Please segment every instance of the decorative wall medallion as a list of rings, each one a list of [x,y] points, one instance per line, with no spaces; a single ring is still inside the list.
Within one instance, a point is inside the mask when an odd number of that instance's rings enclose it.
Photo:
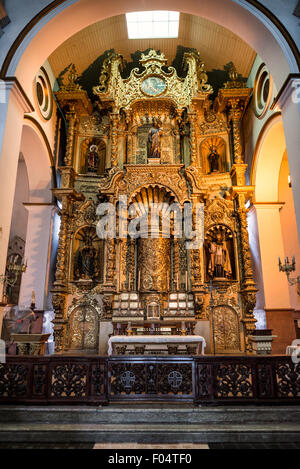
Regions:
[[[34,85],[35,93],[34,93],[38,109],[41,115],[45,120],[49,120],[51,118],[53,111],[53,96],[51,83],[47,73],[45,69],[41,67],[35,79]]]
[[[256,74],[253,93],[253,97],[254,97],[253,101],[254,111],[256,115],[261,120],[265,115],[269,107],[271,101],[272,93],[272,78],[268,69],[265,64],[261,64]]]
[[[165,80],[159,77],[155,76],[150,76],[143,81],[141,85],[141,89],[146,95],[151,96],[156,96],[160,95],[165,91],[167,86]]]

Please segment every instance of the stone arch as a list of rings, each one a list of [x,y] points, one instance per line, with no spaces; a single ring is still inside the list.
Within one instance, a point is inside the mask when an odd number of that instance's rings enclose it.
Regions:
[[[22,76],[24,80],[25,92],[29,89],[31,69],[37,70],[40,66],[58,46],[72,35],[88,26],[105,18],[131,11],[141,10],[141,6],[139,0],[131,0],[130,4],[119,1],[108,4],[104,2],[102,8],[98,0],[63,1],[58,0],[47,7],[36,16],[24,29],[15,41],[5,59],[1,73],[2,77],[18,75],[23,70]],[[204,17],[231,30],[252,46],[267,64],[278,87],[282,84],[288,73],[298,72],[300,60],[296,45],[287,30],[276,17],[265,7],[256,3],[254,7],[251,1],[245,2],[234,2],[230,0],[217,0],[213,3],[209,1],[204,1],[200,3],[196,0],[190,0],[184,7],[184,12]],[[163,6],[159,0],[147,0],[143,4],[143,9],[148,10],[165,9],[183,11],[181,0],[164,0]]]

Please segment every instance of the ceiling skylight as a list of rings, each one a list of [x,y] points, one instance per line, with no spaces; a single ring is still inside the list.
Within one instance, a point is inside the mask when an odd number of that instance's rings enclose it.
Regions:
[[[145,11],[143,12],[137,12],[127,13],[126,15],[128,34],[129,39],[163,38],[178,38],[179,22],[180,12],[162,11]]]

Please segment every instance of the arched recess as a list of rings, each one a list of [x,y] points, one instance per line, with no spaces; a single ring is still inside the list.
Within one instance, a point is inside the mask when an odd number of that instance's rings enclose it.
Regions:
[[[53,184],[53,159],[49,143],[41,130],[32,118],[25,118],[23,126],[20,149],[26,165],[28,177],[28,199],[23,201],[28,214],[28,219],[25,249],[25,257],[28,263],[27,271],[23,276],[22,280],[19,300],[19,304],[26,306],[30,304],[31,300],[32,291],[35,291],[36,301],[36,305],[38,309],[43,309],[48,307],[46,300],[48,293],[48,287],[50,271],[51,257],[51,243],[53,231],[53,227],[54,209],[52,192]]]
[[[278,262],[279,256],[284,263],[287,252],[284,242],[285,232],[291,229],[296,230],[296,221],[294,207],[290,214],[288,223],[283,223],[282,213],[286,201],[279,198],[279,183],[283,159],[286,154],[286,144],[281,115],[276,113],[265,124],[258,138],[253,160],[251,178],[251,184],[255,186],[253,208],[250,212],[249,218],[250,246],[257,251],[253,253],[254,269],[257,273],[256,280],[259,289],[258,302],[264,301],[264,305],[260,304],[258,309],[264,307],[266,314],[266,326],[273,330],[274,334],[278,336],[274,341],[273,352],[284,353],[286,347],[295,337],[294,316],[294,310],[291,300],[291,289],[296,287],[289,287],[285,273],[279,271]]]
[[[276,114],[267,121],[262,130],[258,139],[255,151],[252,165],[251,184],[255,186],[255,202],[261,203],[270,202],[279,202],[278,197],[278,184],[280,168],[283,155],[286,149],[286,145],[283,125],[281,116],[280,114]]]
[[[24,120],[21,142],[21,151],[24,157],[27,169],[29,181],[29,193],[30,199],[28,202],[37,202],[52,203],[52,194],[51,189],[55,186],[54,171],[54,162],[53,157],[49,143],[42,129],[36,121],[28,116]]]

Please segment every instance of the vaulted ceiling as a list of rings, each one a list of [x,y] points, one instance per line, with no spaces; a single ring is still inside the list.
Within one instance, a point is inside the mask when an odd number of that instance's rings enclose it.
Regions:
[[[229,30],[208,20],[188,14],[180,13],[179,37],[175,39],[128,39],[126,20],[125,15],[116,16],[91,25],[70,38],[65,42],[50,56],[49,61],[56,77],[71,63],[75,63],[80,74],[84,71],[100,56],[107,50],[112,49],[121,54],[129,62],[131,58],[130,54],[138,50],[143,51],[150,48],[163,51],[170,65],[175,57],[178,45],[190,48],[194,48],[199,51],[208,71],[215,69],[223,70],[224,65],[233,60],[239,73],[245,77],[249,75],[256,53],[250,46]]]

